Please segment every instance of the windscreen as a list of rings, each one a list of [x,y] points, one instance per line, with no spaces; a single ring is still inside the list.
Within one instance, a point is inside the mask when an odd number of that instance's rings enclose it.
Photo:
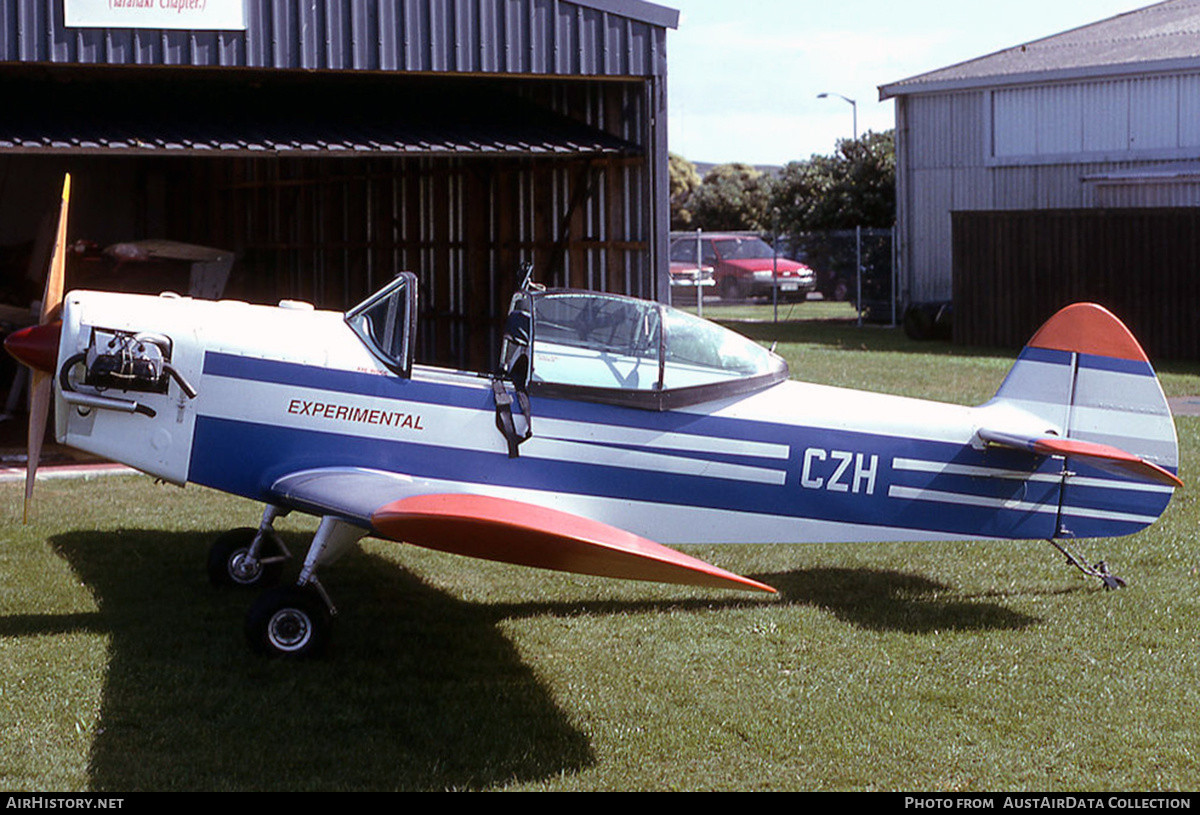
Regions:
[[[788,375],[785,361],[753,341],[716,324],[658,303],[588,292],[548,292],[534,299],[532,382],[631,392],[661,392],[761,379],[763,387]]]

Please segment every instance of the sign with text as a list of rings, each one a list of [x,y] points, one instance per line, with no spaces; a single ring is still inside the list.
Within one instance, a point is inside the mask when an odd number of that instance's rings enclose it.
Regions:
[[[226,30],[246,30],[245,0],[64,0],[65,26],[70,27],[88,27],[142,29]]]

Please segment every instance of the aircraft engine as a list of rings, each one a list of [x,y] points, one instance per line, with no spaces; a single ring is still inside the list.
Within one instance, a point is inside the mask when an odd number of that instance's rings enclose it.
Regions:
[[[116,389],[128,392],[167,394],[171,378],[175,380],[190,399],[196,397],[196,390],[170,366],[172,340],[166,335],[146,332],[136,333],[112,329],[93,328],[87,349],[67,360],[62,369],[60,383],[64,391],[75,391],[73,376],[81,362],[84,368],[82,384],[99,390]]]

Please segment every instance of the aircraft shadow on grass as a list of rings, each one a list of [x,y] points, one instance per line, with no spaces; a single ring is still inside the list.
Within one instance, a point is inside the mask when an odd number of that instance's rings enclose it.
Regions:
[[[92,630],[110,636],[109,661],[99,723],[90,758],[91,786],[97,790],[304,790],[475,789],[575,773],[594,761],[587,738],[573,726],[495,624],[497,617],[488,607],[460,601],[428,585],[394,563],[362,552],[347,556],[338,566],[337,585],[357,599],[343,610],[345,633],[324,660],[295,663],[250,655],[240,637],[241,620],[255,595],[210,586],[203,569],[211,534],[134,530],[117,532],[78,532],[56,536],[51,542],[93,593],[100,611],[66,620],[21,618],[0,623],[2,634]],[[283,535],[288,545],[301,549],[302,536]]]
[[[752,578],[776,587],[780,593],[777,600],[720,593],[723,599],[697,598],[675,600],[619,601],[591,601],[584,603],[533,602],[495,605],[490,607],[496,620],[544,616],[572,616],[584,613],[592,615],[694,610],[698,612],[782,603],[819,607],[828,611],[839,619],[864,629],[918,634],[949,630],[972,631],[1012,630],[1038,624],[1041,620],[980,599],[959,594],[953,588],[921,576],[894,571],[862,568],[817,568],[772,574],[753,574]]]
[[[496,625],[504,619],[550,615],[621,613],[695,607],[712,611],[713,600],[490,604],[467,603],[431,587],[393,562],[362,552],[346,557],[338,570],[338,590],[356,598],[342,613],[351,617],[329,659],[299,663],[253,657],[233,633],[253,595],[210,587],[202,570],[210,534],[125,529],[117,532],[75,532],[56,536],[51,543],[95,595],[98,613],[12,617],[0,622],[0,635],[24,635],[86,630],[110,637],[108,671],[89,765],[93,790],[242,790],[475,789],[550,778],[584,769],[595,761],[587,737],[575,727]],[[1014,629],[1038,622],[992,603],[958,601],[943,585],[916,575],[869,569],[811,569],[761,577],[780,588],[784,602],[819,606],[862,628],[911,632]],[[769,602],[730,597],[715,604],[733,607]],[[300,546],[301,536],[284,535],[288,545]]]
[[[838,618],[865,629],[919,634],[937,631],[979,631],[1020,629],[1041,622],[1038,618],[1014,611],[998,604],[965,597],[947,586],[919,575],[890,570],[837,568],[815,568],[756,578],[774,585],[788,602],[817,606],[828,610]]]

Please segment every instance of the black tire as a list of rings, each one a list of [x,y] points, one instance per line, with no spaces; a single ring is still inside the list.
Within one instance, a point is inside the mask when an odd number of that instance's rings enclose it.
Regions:
[[[916,341],[926,341],[933,338],[934,323],[933,318],[925,308],[918,304],[913,304],[907,309],[903,318],[903,328],[907,337]]]
[[[328,608],[316,591],[311,588],[291,585],[273,588],[263,593],[250,609],[245,622],[245,633],[248,644],[254,652],[268,656],[289,659],[303,659],[316,657],[323,653],[328,643],[332,621]]]
[[[729,301],[739,301],[745,299],[744,292],[735,277],[730,276],[723,279],[720,284],[720,296],[722,300]]]
[[[284,564],[280,561],[256,564],[254,568],[245,568],[245,558],[258,530],[249,527],[230,530],[216,539],[209,550],[207,569],[210,582],[216,586],[254,587],[262,588],[278,585]],[[279,554],[271,550],[273,546],[268,545],[261,554],[269,556]]]
[[[832,288],[831,299],[839,302],[843,302],[849,299],[850,293],[849,286],[846,280],[842,279],[838,279],[834,284]]]

